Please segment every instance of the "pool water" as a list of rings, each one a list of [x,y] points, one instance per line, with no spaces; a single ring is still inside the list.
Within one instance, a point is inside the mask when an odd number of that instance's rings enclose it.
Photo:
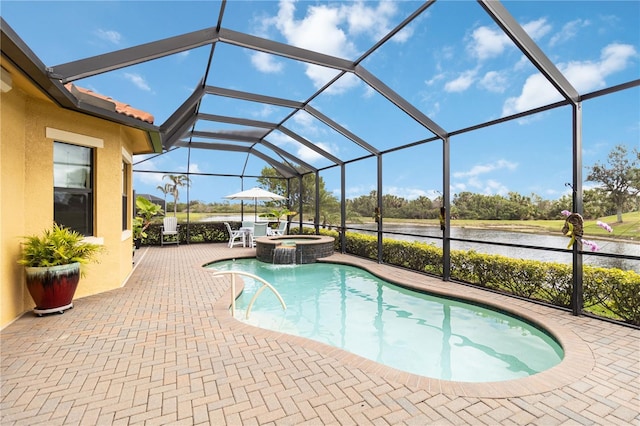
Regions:
[[[311,339],[328,344],[402,371],[438,379],[465,382],[482,382],[503,381],[529,376],[553,367],[563,359],[563,351],[558,342],[540,329],[522,320],[491,309],[457,300],[416,292],[388,283],[359,268],[340,264],[318,263],[302,265],[274,265],[251,259],[214,262],[208,266],[217,270],[237,270],[251,273],[264,279],[275,287],[287,305],[286,311],[272,292],[266,290],[255,300],[248,321],[245,317],[247,304],[262,284],[244,276],[245,289],[236,302],[236,319],[255,326]]]

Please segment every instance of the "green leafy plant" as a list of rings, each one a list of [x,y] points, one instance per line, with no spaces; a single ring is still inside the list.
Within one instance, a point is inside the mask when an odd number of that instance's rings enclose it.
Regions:
[[[17,263],[29,267],[47,267],[63,265],[75,263],[86,264],[92,262],[97,262],[97,255],[103,250],[103,246],[96,244],[83,241],[84,235],[54,223],[53,227],[49,229],[45,229],[41,235],[35,235],[24,237],[23,248],[21,255]]]
[[[133,238],[136,240],[144,238],[148,237],[147,236],[146,232],[143,231],[144,223],[144,219],[141,217],[137,216],[133,218],[132,228],[133,232]]]
[[[276,223],[271,227],[277,228],[279,224],[282,217],[285,216],[288,220],[297,214],[298,212],[292,211],[285,207],[281,207],[283,208],[279,208],[271,209],[269,212],[258,215],[262,218],[273,219]]]
[[[147,238],[146,230],[151,224],[154,216],[163,214],[163,210],[160,206],[141,196],[137,196],[136,199],[136,205],[138,216],[135,217],[132,223],[134,239]]]

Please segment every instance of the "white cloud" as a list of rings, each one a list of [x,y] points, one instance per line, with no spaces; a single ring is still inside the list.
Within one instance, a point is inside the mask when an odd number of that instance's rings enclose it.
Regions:
[[[437,82],[445,78],[445,74],[444,73],[440,73],[427,80],[425,80],[425,84],[428,86],[432,86],[433,85]]]
[[[110,30],[105,30],[99,29],[95,31],[95,33],[99,38],[115,45],[119,45],[121,43],[122,37],[120,33],[116,31]]]
[[[310,115],[310,114],[303,110],[299,110],[292,118],[295,123],[302,126],[306,127],[314,125],[315,121],[314,117]]]
[[[486,26],[482,26],[477,28],[472,32],[470,41],[467,47],[471,54],[480,60],[484,60],[496,57],[502,54],[508,46],[514,46],[510,39],[501,29]],[[529,35],[534,40],[541,38],[551,30],[551,26],[546,23],[546,19],[543,18],[523,24],[523,28]]]
[[[452,193],[458,193],[467,191],[467,185],[462,182],[455,182],[457,183],[453,183],[450,185]]]
[[[131,82],[137,87],[142,90],[146,91],[151,92],[151,89],[145,80],[141,75],[134,73],[124,73],[124,77]]]
[[[483,60],[498,56],[503,53],[506,47],[511,43],[508,37],[499,29],[494,29],[484,26],[482,26],[475,29],[471,35],[472,41],[468,46],[468,48],[474,56],[481,60]]]
[[[297,130],[302,129],[305,135],[310,136],[315,136],[319,135],[323,131],[318,127],[318,123],[315,118],[305,111],[300,110],[292,117],[295,127],[292,127],[292,130]],[[299,134],[302,132],[298,132]]]
[[[360,53],[353,41],[358,35],[364,35],[376,40],[391,29],[389,22],[391,17],[397,13],[397,6],[392,2],[380,2],[376,7],[371,7],[367,2],[359,1],[335,5],[308,5],[305,16],[301,19],[295,19],[296,5],[295,0],[280,0],[278,15],[270,21],[281,33],[291,45],[342,58],[355,58]],[[311,64],[306,64],[306,75],[313,81],[315,88],[320,88],[337,74],[334,70]],[[349,73],[325,93],[341,93],[355,86],[359,79]],[[408,31],[393,38],[397,41],[404,41],[411,35]]]
[[[182,62],[187,59],[190,54],[190,52],[188,51],[184,51],[180,52],[175,55],[178,61],[178,62]]]
[[[455,79],[446,83],[444,87],[445,91],[450,92],[462,92],[468,89],[473,83],[475,79],[477,72],[476,70],[468,70],[460,74],[456,79]]]
[[[432,191],[425,191],[421,189],[417,188],[399,187],[393,186],[388,187],[383,187],[383,194],[394,195],[403,198],[407,200],[412,200],[416,199],[421,196],[429,197],[430,198],[434,198],[440,195]]]
[[[302,160],[308,163],[312,164],[324,158],[322,155],[307,147],[303,145],[298,144],[299,147],[296,155]],[[316,142],[313,144],[325,151],[331,153],[331,149],[327,144],[320,142]]]
[[[363,84],[364,90],[363,94],[363,98],[368,99],[373,97],[377,92],[370,86],[366,84]]]
[[[385,35],[392,29],[389,24],[390,20],[397,12],[396,4],[390,1],[382,1],[378,3],[377,7],[369,7],[368,4],[362,1],[358,1],[351,3],[342,5],[340,9],[340,14],[345,16],[348,24],[348,31],[351,35],[366,34],[375,40],[379,39]],[[397,34],[393,41],[400,42],[404,42],[413,34],[410,28],[406,32]]]
[[[518,164],[502,159],[492,163],[475,165],[469,171],[457,172],[453,173],[453,177],[460,179],[466,178],[465,182],[457,181],[450,186],[454,192],[462,192],[467,190],[467,188],[472,188],[477,192],[489,195],[495,194],[506,195],[509,191],[507,187],[503,184],[494,179],[482,179],[482,176],[496,171],[503,170],[513,171],[518,168]]]
[[[305,162],[312,164],[324,158],[322,155],[309,148],[285,134],[280,132],[273,132],[269,137],[269,141],[279,147],[292,153]],[[327,152],[335,155],[336,150],[326,143],[321,142],[311,141],[317,147]]]
[[[540,39],[551,31],[551,25],[547,24],[545,17],[540,19],[523,24],[523,28],[532,39],[536,40]]]
[[[280,8],[276,20],[276,26],[286,38],[289,43],[299,47],[331,55],[342,57],[354,54],[356,50],[354,45],[350,42],[344,30],[339,27],[344,20],[345,16],[340,16],[340,8],[333,8],[325,5],[311,6],[307,9],[307,14],[302,20],[296,20],[294,16],[295,12],[295,2],[290,0],[280,1]]]
[[[251,55],[251,62],[259,71],[267,73],[277,73],[281,71],[284,66],[282,62],[278,62],[273,55],[263,52],[256,52]]]
[[[311,64],[307,64],[305,73],[314,83],[314,87],[319,88],[323,86],[337,75],[339,71],[333,69]],[[340,94],[360,84],[360,79],[351,73],[346,73],[337,81],[332,84],[324,93],[329,94]]]
[[[350,186],[345,189],[345,198],[350,199],[356,198],[362,195],[368,195],[372,191],[376,190],[376,185],[357,185],[355,186]],[[339,195],[341,190],[337,189],[333,191],[333,193]]]
[[[134,188],[137,188],[136,182],[140,182],[141,184],[153,186],[154,188],[159,185],[162,185],[162,181],[163,173],[134,173]],[[133,166],[134,171],[158,171],[159,167],[156,160],[152,159],[142,161],[146,158],[149,158],[149,156],[134,156],[134,163],[144,161]]]
[[[503,93],[508,85],[508,81],[507,76],[503,73],[495,71],[488,71],[482,78],[479,83],[480,87],[481,87],[491,92],[498,93]]]
[[[500,195],[507,195],[509,191],[507,187],[499,182],[492,180],[485,181],[484,192],[487,195],[491,195],[495,194]]]
[[[504,169],[511,170],[515,170],[518,166],[518,164],[502,159],[501,159],[493,163],[483,164],[473,166],[470,170],[463,172],[456,172],[452,175],[457,178],[464,177],[473,177],[481,175],[492,172],[498,170]]]
[[[514,114],[520,112],[557,101],[561,98],[550,83],[540,74],[536,74],[527,78],[523,86],[520,96],[508,98],[503,105],[503,116]]]
[[[266,104],[262,104],[259,110],[251,112],[251,115],[254,117],[263,118],[267,118],[271,116],[276,109],[276,108],[270,105]]]
[[[574,61],[558,65],[559,70],[563,73],[569,82],[582,94],[605,86],[605,78],[612,74],[625,68],[629,65],[631,58],[638,56],[635,48],[631,45],[613,43],[602,49],[599,62],[585,61]],[[561,100],[561,96],[549,82],[540,74],[534,74],[527,78],[519,96],[508,98],[503,106],[503,116],[512,114],[548,104]]]
[[[576,19],[565,24],[561,30],[561,31],[553,35],[550,40],[549,43],[550,46],[554,46],[562,43],[574,38],[577,34],[580,28],[586,27],[590,25],[590,21],[580,19]]]

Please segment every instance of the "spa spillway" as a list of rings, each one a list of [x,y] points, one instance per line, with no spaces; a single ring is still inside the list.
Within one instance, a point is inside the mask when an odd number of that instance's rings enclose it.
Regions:
[[[256,258],[262,262],[280,264],[301,264],[314,263],[319,258],[328,257],[334,253],[334,243],[335,239],[333,237],[318,235],[284,235],[280,236],[274,236],[260,237],[256,239]]]

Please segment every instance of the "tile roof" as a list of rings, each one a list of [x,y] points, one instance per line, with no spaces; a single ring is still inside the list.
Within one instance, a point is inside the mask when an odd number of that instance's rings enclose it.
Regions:
[[[141,110],[136,109],[125,103],[115,100],[110,97],[96,93],[91,90],[76,86],[71,83],[69,83],[64,86],[81,101],[89,103],[105,108],[111,108],[118,113],[123,114],[148,123],[153,124],[154,122],[154,116],[151,114]]]

